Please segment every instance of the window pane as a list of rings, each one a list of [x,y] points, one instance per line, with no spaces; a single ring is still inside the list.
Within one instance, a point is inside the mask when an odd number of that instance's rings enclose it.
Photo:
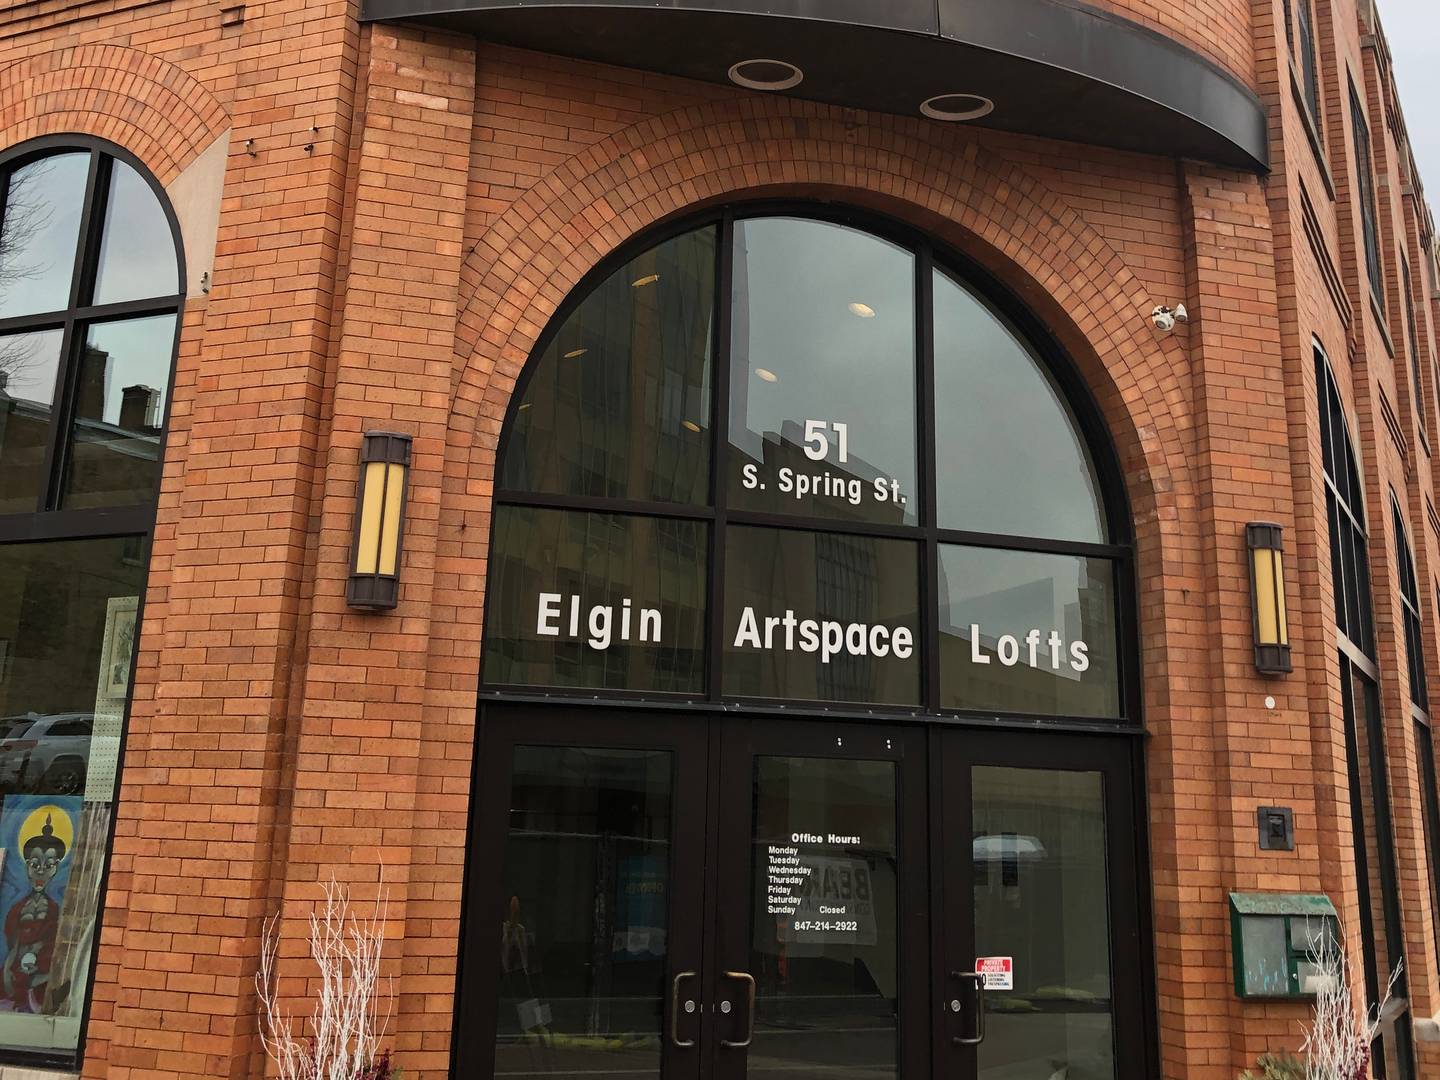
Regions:
[[[75,417],[71,435],[63,501],[66,508],[135,505],[153,500],[160,469],[159,454],[174,345],[175,316],[166,315],[93,325],[89,330],[77,374]]]
[[[0,915],[4,920],[0,991],[0,1045],[36,1051],[71,1051],[76,1047],[104,863],[124,711],[128,697],[139,601],[147,571],[143,539],[139,537],[0,546],[0,719],[0,846]]]
[[[114,159],[105,213],[93,303],[102,304],[170,295],[178,292],[178,269],[175,246],[169,223],[158,199],[148,183],[126,163]]]
[[[0,336],[0,514],[35,512],[45,482],[44,467],[51,428],[51,410],[62,344],[62,331],[58,330]]]
[[[1118,1072],[1114,1058],[1115,1005],[1111,967],[1110,898],[1106,859],[1107,824],[1103,777],[1099,772],[978,766],[971,769],[973,894],[976,955],[1013,958],[1013,990],[985,995],[985,1038],[978,1050],[978,1080],[1114,1079]]]
[[[0,318],[62,310],[68,306],[90,157],[88,152],[54,154],[23,166],[11,173],[0,228]]]
[[[917,703],[920,690],[917,545],[905,541],[752,527],[731,527],[726,533],[724,687],[726,694],[756,697],[901,704]]]
[[[502,487],[514,490],[687,503],[708,503],[711,409],[711,379],[717,231],[709,227],[663,243],[614,272],[567,318],[538,361],[510,428],[500,470]]]
[[[1103,515],[1094,472],[1076,423],[1052,380],[1029,348],[974,295],[944,274],[934,274],[937,510],[941,528],[1095,542],[1104,541]]]
[[[897,776],[894,762],[800,757],[755,756],[753,773],[751,859],[751,945],[749,969],[757,981],[753,1045],[747,1060],[746,1080],[888,1080],[898,1075],[898,927],[903,911],[898,901],[902,854],[897,833]]]
[[[1114,567],[1110,561],[1072,556],[941,545],[939,552],[940,652],[941,707],[1009,712],[1112,717],[1120,716],[1120,707]]]
[[[498,996],[494,1076],[561,1079],[650,1080],[661,1076],[671,886],[670,855],[674,828],[671,754],[662,751],[523,746],[514,751],[508,828],[501,870],[506,909],[499,935]]]
[[[735,223],[731,341],[730,442],[734,449],[726,478],[731,506],[776,513],[894,524],[918,522],[919,503],[916,486],[914,257],[907,251],[863,232],[823,222],[785,218],[765,218]]]
[[[484,673],[486,681],[494,683],[696,693],[704,690],[707,557],[707,526],[699,522],[518,507],[498,507],[493,546]]]

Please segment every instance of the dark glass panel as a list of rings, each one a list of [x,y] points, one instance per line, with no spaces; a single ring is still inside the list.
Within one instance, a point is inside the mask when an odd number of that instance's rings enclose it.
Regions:
[[[1353,83],[1349,87],[1352,130],[1354,140],[1357,176],[1357,193],[1360,200],[1361,219],[1367,271],[1370,287],[1375,296],[1384,299],[1384,282],[1377,226],[1375,188],[1369,127],[1366,118],[1366,110]]]
[[[1298,10],[1300,29],[1300,56],[1299,63],[1305,100],[1317,129],[1321,124],[1318,69],[1310,0],[1298,0]]]
[[[487,594],[489,606],[484,675],[492,683],[697,693],[704,690],[707,559],[707,525],[691,521],[504,506],[498,507]]]
[[[718,231],[711,226],[667,241],[632,260],[601,283],[565,321],[538,360],[508,434],[499,471],[503,488],[557,494],[699,504],[708,503],[711,411],[711,363]]]
[[[22,166],[10,174],[3,211],[0,215],[0,318],[63,310],[68,308],[90,159],[88,151],[50,155]]]
[[[739,696],[914,705],[920,697],[918,546],[906,541],[804,531],[732,526],[726,533],[724,652],[724,692]]]
[[[179,290],[177,257],[171,229],[163,208],[149,184],[125,162],[113,160],[92,303],[104,304],[177,294]]]
[[[730,505],[746,509],[803,516],[893,524],[918,523],[919,497],[916,488],[915,360],[916,344],[914,255],[865,232],[814,220],[764,218],[736,222],[731,321],[730,456],[727,468]]]
[[[66,509],[132,505],[153,501],[160,470],[160,450],[174,345],[175,315],[167,315],[91,325],[80,356],[75,391],[75,413],[72,427],[63,498]]]
[[[979,1080],[1046,1080],[1058,1076],[1102,1080],[1116,1077],[1103,776],[1095,772],[980,766],[972,768],[974,900],[976,955],[1013,959],[1013,989],[986,993],[985,1038],[979,1048]]]
[[[862,1078],[877,1080],[898,1075],[898,958],[897,939],[899,863],[895,764],[887,761],[762,756],[755,758],[752,876],[753,915],[750,971],[757,983],[754,1041],[748,1055],[748,1077]]]
[[[943,708],[1116,718],[1121,715],[1114,566],[1109,560],[1049,554],[941,545],[939,550],[940,656],[940,701]]]
[[[128,700],[147,556],[142,537],[0,545],[0,839],[5,854],[0,875],[0,919],[5,927],[0,966],[0,1045],[39,1052],[72,1052],[77,1044],[107,842],[124,712]],[[30,925],[17,929],[21,910],[32,912]],[[52,831],[42,834],[47,817]]]
[[[671,754],[661,751],[521,746],[514,753],[509,819],[502,870],[506,908],[501,927],[495,1075],[575,1079],[604,1076],[608,1080],[641,1080],[660,1076],[669,911],[671,838],[673,829]]]
[[[1350,798],[1357,878],[1362,885],[1360,897],[1361,931],[1366,963],[1365,978],[1367,996],[1372,1005],[1378,1005],[1393,972],[1401,966],[1404,950],[1384,728],[1376,685],[1341,656],[1342,693],[1351,787]],[[1385,1024],[1382,1031],[1383,1053],[1375,1062],[1386,1066],[1385,1076],[1403,1078],[1412,1076],[1408,1018],[1402,1015]],[[1395,1000],[1405,1002],[1407,977],[1402,968],[1395,981]]]
[[[935,396],[938,524],[948,529],[1093,542],[1105,540],[1104,519],[1095,474],[1075,419],[1042,363],[1003,321],[967,289],[943,273],[934,274]]]
[[[1440,961],[1440,793],[1437,789],[1435,753],[1431,728],[1426,724],[1416,720],[1414,727],[1416,741],[1417,773],[1421,789],[1422,824],[1427,865],[1425,874],[1431,906],[1433,939],[1436,959]]]
[[[63,337],[62,330],[53,330],[0,336],[0,514],[36,512],[45,484],[45,460],[51,433],[52,408]]]

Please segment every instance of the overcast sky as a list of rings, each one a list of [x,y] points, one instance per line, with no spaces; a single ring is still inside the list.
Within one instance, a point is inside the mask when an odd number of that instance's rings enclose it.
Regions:
[[[1406,123],[1428,199],[1434,208],[1440,209],[1440,0],[1380,0],[1379,5],[1382,23],[1393,54],[1394,69]]]

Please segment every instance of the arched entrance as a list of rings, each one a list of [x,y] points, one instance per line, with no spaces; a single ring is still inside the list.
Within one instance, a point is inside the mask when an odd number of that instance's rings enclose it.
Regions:
[[[804,205],[730,208],[653,233],[619,253],[581,286],[542,338],[511,404],[498,462],[457,1045],[457,1076],[979,1077],[994,1080],[1148,1076],[1153,1055],[1145,927],[1130,526],[1112,455],[1085,392],[1044,332],[978,269],[887,223]]]

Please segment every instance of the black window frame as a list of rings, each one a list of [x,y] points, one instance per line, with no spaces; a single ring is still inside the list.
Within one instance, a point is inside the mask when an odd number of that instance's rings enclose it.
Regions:
[[[710,504],[701,506],[496,489],[494,505],[535,506],[567,510],[690,518],[710,523],[708,600],[709,634],[705,694],[681,695],[608,689],[502,684],[484,679],[483,655],[480,700],[554,700],[566,698],[668,707],[767,710],[860,718],[886,714],[1002,726],[1033,727],[1037,720],[1052,728],[1140,730],[1141,705],[1132,518],[1122,470],[1100,408],[1066,352],[1042,322],[985,268],[916,229],[872,212],[834,204],[792,200],[757,200],[729,204],[662,224],[631,239],[605,259],[573,289],[537,340],[510,398],[497,451],[497,477],[509,434],[534,370],[568,317],[608,276],[644,251],[678,235],[718,223],[720,230],[712,384],[712,442]],[[918,485],[923,500],[920,524],[895,526],[740,510],[728,507],[722,467],[730,428],[730,312],[735,221],[766,217],[798,217],[859,229],[908,249],[915,255]],[[724,534],[729,524],[915,540],[920,556],[921,621],[916,646],[921,662],[921,703],[901,706],[733,696],[722,692],[721,667],[724,649]],[[1103,517],[1104,543],[1069,541],[939,528],[937,521],[934,386],[933,271],[944,270],[981,300],[1030,350],[1052,378],[1073,418],[1094,472]],[[1104,719],[940,707],[938,553],[941,543],[1107,559],[1115,566],[1115,625],[1119,688],[1119,716]],[[486,640],[495,605],[486,605]]]
[[[1383,313],[1385,293],[1384,270],[1378,230],[1378,217],[1371,137],[1367,110],[1352,80],[1349,85],[1350,110],[1355,149],[1356,176],[1355,189],[1359,198],[1365,265],[1371,293]]]
[[[1323,129],[1320,103],[1319,70],[1311,4],[1311,0],[1295,0],[1295,21],[1298,25],[1292,49],[1298,44],[1298,54],[1295,58],[1300,80],[1301,97],[1317,133],[1323,140]],[[1287,30],[1291,21],[1287,18]]]
[[[131,538],[148,569],[161,481],[158,471],[149,502],[125,506],[65,510],[61,505],[81,357],[90,325],[151,316],[173,316],[174,326],[157,457],[162,471],[166,455],[187,289],[187,264],[180,222],[165,188],[138,156],[107,140],[77,132],[36,137],[0,152],[0,216],[4,213],[11,175],[20,168],[42,158],[66,152],[88,152],[90,157],[67,307],[61,309],[0,319],[0,333],[60,329],[62,336],[43,486],[34,512],[0,515],[0,546],[60,541]],[[125,163],[152,189],[165,218],[175,253],[177,292],[158,297],[100,305],[79,303],[81,296],[91,296],[98,269],[110,178],[115,160]],[[92,945],[74,1052],[0,1048],[0,1065],[78,1070],[84,1065],[99,959],[118,813],[112,810],[97,894]],[[128,694],[122,716],[112,806],[119,804],[139,648],[132,651]],[[146,594],[142,588],[136,613],[136,635],[144,623]]]
[[[0,334],[60,330],[62,338],[42,486],[34,512],[0,514],[0,542],[101,537],[151,531],[160,480],[147,503],[87,509],[65,509],[62,501],[77,394],[80,363],[89,327],[100,323],[157,316],[174,316],[175,323],[157,461],[164,462],[185,298],[185,260],[179,221],[164,189],[140,160],[119,146],[97,138],[77,135],[58,135],[32,140],[0,155],[0,216],[4,211],[11,175],[19,168],[56,153],[84,151],[90,156],[74,266],[66,308],[0,319]],[[158,297],[98,305],[81,302],[92,294],[99,263],[100,247],[113,164],[118,159],[139,174],[155,194],[168,222],[177,257],[177,292]]]
[[[1361,654],[1373,661],[1375,656],[1374,620],[1368,556],[1368,531],[1365,524],[1364,493],[1343,403],[1328,357],[1319,342],[1313,344],[1322,446],[1323,472],[1330,532],[1332,578],[1337,628]]]
[[[1391,493],[1392,522],[1396,535],[1396,549],[1399,593],[1402,607],[1402,616],[1411,702],[1417,709],[1428,711],[1428,695],[1422,631],[1423,623],[1413,556],[1404,514],[1397,496],[1392,488]]]

